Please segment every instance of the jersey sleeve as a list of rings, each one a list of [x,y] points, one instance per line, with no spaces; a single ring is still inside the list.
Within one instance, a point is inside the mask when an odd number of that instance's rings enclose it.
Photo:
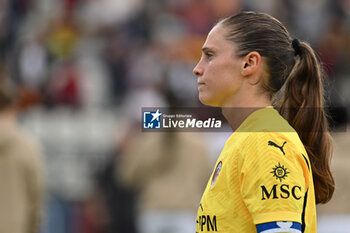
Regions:
[[[301,142],[293,142],[293,137],[289,137],[283,134],[263,132],[252,133],[243,144],[238,163],[238,170],[241,181],[240,191],[245,204],[252,216],[254,224],[258,224],[276,221],[287,221],[300,223],[304,209],[304,198],[307,194],[309,183],[308,178],[309,174],[307,160],[304,159],[302,153],[302,146]],[[295,141],[299,138],[294,137]]]

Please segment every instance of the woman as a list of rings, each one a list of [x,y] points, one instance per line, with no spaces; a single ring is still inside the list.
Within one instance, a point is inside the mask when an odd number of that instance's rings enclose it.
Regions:
[[[332,142],[328,130],[326,115],[323,108],[323,90],[320,66],[314,52],[308,44],[291,38],[285,27],[276,19],[266,14],[250,12],[243,12],[222,20],[210,31],[202,49],[202,57],[193,72],[198,78],[199,99],[203,104],[222,107],[223,114],[235,131],[228,140],[219,157],[213,173],[204,192],[198,211],[197,220],[197,232],[237,232],[241,233],[262,232],[316,232],[316,203],[327,203],[331,199],[334,189],[334,181],[328,165],[332,151]],[[280,114],[271,106],[278,93],[283,94],[278,103]]]

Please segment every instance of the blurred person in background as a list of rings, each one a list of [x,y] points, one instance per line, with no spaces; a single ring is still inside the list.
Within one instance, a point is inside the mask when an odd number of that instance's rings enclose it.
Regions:
[[[203,143],[197,135],[192,135],[188,133],[178,133],[170,132],[168,133],[149,133],[134,138],[128,149],[121,159],[119,178],[123,184],[134,189],[138,196],[138,211],[137,228],[139,233],[160,233],[164,232],[175,233],[179,233],[194,232],[193,219],[195,215],[195,209],[205,185],[206,179],[209,174],[209,159]]]
[[[0,232],[23,233],[34,233],[38,232],[40,225],[40,219],[43,197],[43,172],[41,156],[39,150],[38,144],[33,139],[33,138],[22,130],[17,123],[16,114],[15,98],[6,82],[5,72],[2,68],[0,72],[0,137],[0,204],[1,208],[0,213]]]
[[[209,175],[210,165],[208,150],[199,134],[185,133],[175,132],[149,133],[139,133],[133,136],[127,146],[119,161],[118,168],[117,178],[122,184],[135,190],[137,197],[137,231],[140,233],[186,233],[194,232],[195,228],[193,224],[193,220],[195,216],[195,210],[201,194],[205,186],[206,180]],[[176,106],[176,99],[174,95],[169,92],[166,94],[169,106]]]
[[[132,187],[127,187],[121,183],[121,179],[116,179],[115,174],[119,173],[118,169],[120,168],[119,163],[121,159],[121,156],[129,145],[134,136],[138,134],[138,124],[136,125],[131,125],[127,128],[126,133],[121,140],[117,142],[115,149],[110,155],[104,166],[96,174],[96,183],[95,194],[99,195],[100,201],[100,206],[103,211],[95,215],[93,219],[98,219],[104,224],[100,224],[100,232],[109,233],[113,233],[117,232],[124,233],[136,233],[135,210],[135,194]],[[102,212],[106,213],[104,215],[100,213]]]

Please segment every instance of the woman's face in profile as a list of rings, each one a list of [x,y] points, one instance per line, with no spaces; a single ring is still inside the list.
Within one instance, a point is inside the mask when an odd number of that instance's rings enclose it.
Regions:
[[[219,24],[210,31],[202,48],[202,55],[200,60],[192,72],[198,77],[198,83],[199,99],[203,104],[212,106],[221,107],[229,106],[230,100],[238,97],[237,94],[241,88],[243,79],[240,72],[241,68],[244,64],[242,59],[236,57],[233,43],[225,39],[225,28]]]

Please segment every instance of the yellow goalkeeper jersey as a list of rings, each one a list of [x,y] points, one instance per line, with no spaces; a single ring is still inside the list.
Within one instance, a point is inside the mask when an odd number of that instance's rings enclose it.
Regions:
[[[298,223],[301,227],[300,231],[291,229],[285,232],[294,232],[316,233],[316,206],[311,167],[307,153],[297,133],[279,113],[272,107],[267,107],[256,111],[249,115],[236,131],[228,139],[216,163],[214,170],[203,194],[198,210],[196,222],[196,232],[252,233],[257,232],[284,232],[276,230],[257,230],[257,225],[267,223],[276,222],[279,227],[286,223],[282,221]]]

